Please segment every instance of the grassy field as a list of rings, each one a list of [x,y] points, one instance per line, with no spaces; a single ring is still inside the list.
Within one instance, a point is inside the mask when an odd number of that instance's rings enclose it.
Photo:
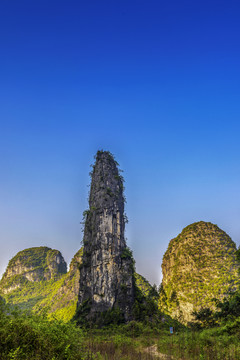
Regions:
[[[223,326],[197,331],[192,331],[183,326],[175,327],[176,332],[171,336],[169,332],[169,325],[174,325],[169,322],[156,325],[133,321],[125,325],[110,326],[99,329],[86,329],[78,327],[74,322],[67,322],[38,315],[14,310],[9,311],[4,302],[0,302],[0,360],[7,360],[13,359],[20,360],[93,360],[97,359],[102,360],[151,360],[155,358],[170,359],[193,360],[240,360],[240,319],[227,323]]]

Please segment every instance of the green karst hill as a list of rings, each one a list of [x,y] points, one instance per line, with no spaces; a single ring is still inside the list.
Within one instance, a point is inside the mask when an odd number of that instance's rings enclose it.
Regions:
[[[47,247],[34,247],[18,252],[16,256],[11,259],[3,276],[0,284],[2,289],[5,294],[19,287],[23,284],[30,282],[38,282],[43,281],[56,280],[60,277],[67,272],[67,266],[61,254],[58,250],[54,250]]]
[[[8,304],[13,305],[18,305],[19,308],[25,310],[31,310],[37,313],[47,312],[49,317],[68,321],[72,319],[76,312],[79,292],[80,268],[82,261],[83,248],[80,249],[74,256],[70,264],[69,271],[66,273],[66,264],[61,254],[58,250],[53,250],[47,247],[37,247],[26,249],[21,251],[10,260],[7,268],[0,282],[0,292]],[[143,295],[147,297],[152,288],[151,284],[141,275],[134,273],[136,285]]]
[[[192,312],[208,307],[213,310],[215,306],[214,298],[223,300],[230,291],[234,291],[239,283],[238,266],[236,255],[236,245],[227,234],[216,225],[209,222],[200,221],[192,224],[183,229],[181,233],[175,238],[170,241],[168,248],[163,258],[162,265],[163,279],[161,287],[159,303],[160,309],[175,318],[185,323],[189,322],[193,320]]]
[[[13,305],[17,305],[22,309],[32,310],[39,313],[43,311],[47,311],[50,317],[53,316],[66,321],[70,320],[76,312],[79,284],[79,267],[81,263],[82,248],[76,253],[71,262],[69,271],[67,273],[67,266],[61,254],[58,250],[53,250],[47,247],[37,247],[21,251],[11,259],[0,283],[0,290],[8,303]]]

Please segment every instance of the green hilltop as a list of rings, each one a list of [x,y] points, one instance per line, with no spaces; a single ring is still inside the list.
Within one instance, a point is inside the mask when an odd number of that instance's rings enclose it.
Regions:
[[[239,284],[238,265],[236,254],[236,245],[228,235],[216,225],[209,222],[200,221],[192,224],[184,228],[178,236],[170,241],[168,248],[163,258],[162,265],[163,279],[160,293],[159,306],[161,309],[175,318],[185,323],[193,320],[192,312],[207,307],[215,309],[215,299],[222,300],[232,291],[236,290]]]

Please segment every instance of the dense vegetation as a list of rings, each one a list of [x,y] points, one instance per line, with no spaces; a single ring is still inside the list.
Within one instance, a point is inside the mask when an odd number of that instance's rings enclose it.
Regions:
[[[163,282],[160,295],[159,307],[175,318],[186,323],[193,320],[191,313],[199,310],[203,307],[208,307],[215,310],[215,299],[222,300],[231,291],[235,291],[239,283],[238,266],[236,255],[236,245],[226,233],[215,225],[209,222],[205,222],[201,221],[188,226],[175,238],[170,241],[168,248],[163,258],[162,266],[163,274]]]
[[[58,250],[53,249],[43,246],[39,247],[35,247],[23,250],[19,252],[10,260],[6,270],[0,282],[0,287],[3,291],[5,293],[22,286],[30,281],[31,282],[37,282],[47,280],[58,280],[61,276],[67,272],[67,266],[61,254]]]
[[[154,324],[150,321],[137,322],[133,321],[124,325],[109,325],[99,329],[79,327],[73,322],[65,322],[55,319],[49,320],[44,314],[40,316],[8,309],[2,300],[0,306],[0,359],[7,360],[13,359],[20,360],[32,359],[37,360],[91,360],[154,360],[153,350],[168,355],[170,359],[195,360],[211,360],[215,359],[222,360],[235,360],[240,359],[240,323],[239,318],[234,321],[211,328],[194,331],[189,329],[166,317],[164,321]],[[174,335],[169,335],[169,326],[174,326]]]
[[[201,308],[198,312],[196,311],[193,313],[195,321],[188,325],[191,327],[177,331],[171,338],[167,337],[163,337],[158,340],[158,348],[162,352],[174,357],[176,359],[196,360],[200,359],[209,360],[215,359],[224,360],[240,360],[240,289],[238,288],[235,292],[231,293],[228,298],[225,298],[222,302],[216,299],[216,310],[214,311],[209,308]]]
[[[153,359],[152,349],[175,359],[196,360],[200,359],[205,360],[217,359],[222,360],[234,360],[240,359],[240,294],[239,290],[231,294],[228,299],[217,303],[217,311],[215,312],[207,308],[195,313],[196,323],[193,323],[191,328],[185,327],[159,311],[156,306],[156,300],[152,301],[152,297],[157,296],[155,289],[151,288],[148,296],[144,296],[139,288],[134,309],[137,320],[126,324],[117,323],[117,317],[114,313],[108,324],[97,329],[94,324],[87,328],[82,324],[80,328],[73,322],[66,322],[53,317],[50,319],[43,310],[41,316],[27,312],[20,312],[13,307],[9,308],[1,299],[0,304],[0,359],[15,359],[19,360],[28,359],[41,359],[52,360],[63,359],[108,360]],[[169,331],[170,326],[174,327],[174,334],[170,336]]]
[[[212,306],[203,302],[201,307],[192,312],[192,321],[185,326],[173,319],[158,306],[160,292],[160,300],[163,295],[163,286],[157,291],[156,286],[152,287],[146,279],[138,274],[134,273],[135,293],[135,301],[132,315],[134,320],[126,324],[120,310],[116,308],[103,314],[97,323],[92,322],[87,324],[83,317],[78,323],[73,321],[77,305],[77,296],[79,280],[79,268],[82,257],[81,248],[74,257],[71,263],[69,272],[54,279],[34,281],[23,280],[21,287],[4,294],[4,299],[0,297],[0,359],[7,360],[12,359],[23,360],[28,359],[45,360],[70,359],[96,360],[131,360],[152,360],[157,353],[165,354],[165,359],[198,360],[236,360],[240,359],[240,290],[236,273],[232,283],[234,287],[225,288],[226,296],[220,298],[212,297]],[[226,234],[222,231],[221,240],[225,240],[234,256],[234,268],[236,265],[235,260],[240,262],[240,250],[233,252],[234,245],[230,242]],[[183,230],[184,236],[189,237],[189,230],[195,231],[200,229],[195,223]],[[228,254],[222,254],[222,266],[224,270],[230,260]],[[172,290],[171,298],[171,306],[179,300]],[[40,269],[39,258],[35,258],[34,267]],[[31,267],[29,263],[23,257],[24,266]],[[169,331],[170,326],[174,328],[173,336]],[[130,252],[125,252],[122,256],[131,256]],[[225,271],[222,278],[229,279]],[[12,285],[17,275],[12,275]],[[178,237],[177,244],[183,239]],[[174,244],[169,243],[172,250]],[[217,258],[221,256],[216,252]],[[191,245],[189,251],[193,251]],[[14,266],[15,262],[9,262]]]
[[[150,324],[137,322],[133,321],[125,325],[110,325],[101,329],[80,327],[73,322],[65,322],[54,319],[50,320],[45,316],[34,315],[27,312],[21,312],[7,307],[3,300],[0,300],[0,358],[5,360],[12,359],[22,360],[29,359],[39,360],[74,359],[97,359],[102,360],[119,359],[153,359],[152,355],[144,349],[155,341],[160,333],[166,331],[168,324],[163,322],[160,327]]]
[[[9,287],[9,283],[15,285],[16,277],[22,279],[21,285],[2,295],[7,302],[13,309],[16,304],[20,310],[25,310],[32,311],[37,314],[46,313],[50,320],[53,318],[67,322],[73,318],[76,312],[78,298],[79,284],[79,278],[80,276],[79,269],[82,259],[82,247],[75,255],[71,261],[70,268],[67,274],[60,274],[57,279],[51,279],[47,281],[40,278],[36,281],[29,281],[21,275],[13,275],[7,278],[7,283],[4,275],[1,286],[2,291]],[[156,291],[145,278],[138,274],[134,273],[136,287],[139,295],[138,299],[135,303],[134,310],[136,317],[142,319],[149,315],[147,314],[154,312],[150,309],[152,306],[152,297],[155,292],[154,308],[156,312]],[[32,269],[44,269],[47,265],[46,259],[50,248],[41,247],[39,248],[27,249],[18,253],[18,256],[13,258],[15,260],[10,260],[8,267],[9,272],[18,260],[19,266],[27,266]],[[112,322],[115,324],[121,322],[122,316],[115,311],[104,315],[108,324]],[[33,259],[36,249],[40,249],[40,254]],[[25,257],[30,256],[28,260]],[[21,262],[23,259],[23,265]]]
[[[42,312],[47,313],[49,318],[56,318],[60,320],[69,321],[74,315],[76,311],[78,296],[79,270],[79,266],[81,262],[82,254],[82,248],[73,256],[68,273],[59,273],[52,279],[46,280],[39,276],[38,281],[30,281],[24,277],[25,273],[17,275],[8,276],[4,275],[0,285],[4,298],[8,304],[13,306],[16,305],[22,310],[26,310],[41,314]],[[17,260],[19,266],[21,267],[25,266],[32,271],[40,270],[42,274],[47,266],[48,268],[49,260],[56,250],[52,250],[45,247],[41,247],[39,248],[31,248],[18,253],[9,263],[6,273],[11,272]],[[4,293],[5,289],[9,289],[9,283],[15,286],[16,277],[23,279],[20,287],[14,287],[12,291],[8,291]],[[36,256],[36,259],[32,259],[36,253],[35,249],[40,249],[40,255]],[[27,262],[26,258],[26,254],[31,255]]]
[[[59,359],[82,359],[83,339],[83,332],[81,329],[70,323],[67,324],[59,320],[49,320],[43,316],[42,317],[28,313],[22,313],[16,310],[9,310],[1,300],[0,313],[0,358],[6,360],[11,359],[15,359],[19,360],[24,359],[48,360]]]

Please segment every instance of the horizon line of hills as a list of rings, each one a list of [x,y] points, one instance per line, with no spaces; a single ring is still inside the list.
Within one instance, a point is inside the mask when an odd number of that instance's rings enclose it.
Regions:
[[[74,256],[67,272],[67,265],[60,251],[43,246],[30,248],[20,251],[9,262],[0,282],[0,294],[10,306],[18,305],[22,309],[27,309],[38,313],[45,312],[50,316],[68,321],[74,318],[79,324],[90,321],[97,324],[119,321],[125,322],[147,318],[156,321],[158,316],[168,315],[184,324],[194,321],[193,313],[204,308],[216,309],[216,300],[222,301],[239,286],[239,266],[236,245],[228,235],[216,225],[209,222],[200,221],[185,227],[179,235],[170,241],[162,261],[163,278],[158,292],[143,276],[136,273],[134,258],[125,241],[124,233],[126,218],[124,211],[123,179],[118,170],[118,164],[111,153],[103,150],[97,152],[93,168],[88,210],[84,212],[85,222],[83,246]]]
[[[239,281],[238,271],[239,267],[235,253],[237,249],[235,245],[226,234],[215,225],[201,221],[187,226],[178,236],[170,241],[168,249],[164,255],[162,264],[164,277],[160,289],[160,294],[155,293],[157,289],[150,284],[147,279],[135,272],[134,274],[136,285],[145,298],[151,293],[161,311],[185,323],[192,320],[192,312],[204,306],[214,308],[214,298],[221,300],[230,292],[237,288]],[[80,272],[79,268],[82,261],[83,247],[74,255],[67,272],[67,265],[60,251],[43,246],[26,249],[18,252],[9,262],[0,282],[1,295],[10,305],[17,305],[22,309],[28,309],[38,312],[47,311],[50,317],[56,317],[65,321],[71,320],[74,316],[77,309]],[[215,243],[207,243],[204,251],[202,244],[201,255],[202,259],[193,254],[192,250],[195,246],[195,254],[200,242],[203,243],[204,239],[200,237],[200,232],[207,229],[212,231],[208,236],[208,240],[214,239]],[[197,262],[204,259],[205,263],[204,267]],[[223,238],[227,239],[227,244],[222,244]],[[186,243],[181,239],[184,234]],[[205,257],[210,251],[211,257]],[[190,248],[190,238],[193,242]],[[172,249],[178,245],[178,250]],[[215,250],[210,248],[214,246]]]

